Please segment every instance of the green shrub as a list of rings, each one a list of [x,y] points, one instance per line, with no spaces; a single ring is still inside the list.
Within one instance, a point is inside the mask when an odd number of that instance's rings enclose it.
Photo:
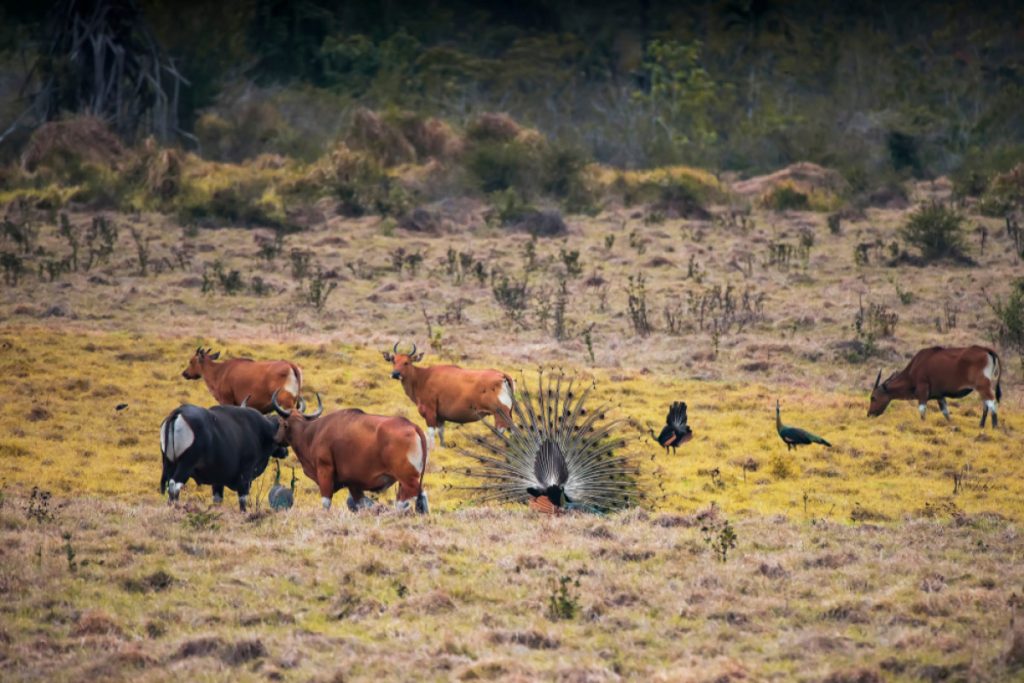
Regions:
[[[808,195],[789,186],[784,185],[774,189],[765,195],[762,199],[762,203],[764,207],[775,211],[798,210],[807,210],[811,209]]]
[[[474,145],[466,156],[466,168],[478,189],[486,194],[515,188],[524,197],[532,196],[538,189],[542,170],[542,159],[538,150],[528,145],[513,140],[508,142],[492,141],[482,141]]]
[[[185,225],[201,225],[218,226],[226,223],[241,225],[248,227],[268,227],[281,230],[290,228],[283,212],[280,208],[264,200],[266,182],[256,180],[236,183],[213,191],[208,195],[196,193],[182,200],[179,211],[179,220]]]
[[[900,231],[901,236],[908,245],[918,248],[924,259],[930,261],[945,258],[963,258],[965,254],[966,240],[963,230],[963,216],[949,206],[936,202],[922,206],[912,213],[907,222]]]
[[[984,215],[999,217],[1004,216],[1017,208],[1024,207],[1024,163],[1020,163],[1005,173],[994,175],[979,203],[979,209]]]
[[[1022,365],[1024,367],[1024,278],[1018,278],[1014,283],[1009,296],[1005,302],[1000,297],[989,303],[995,315],[995,324],[994,337],[1002,345],[1016,352],[1020,357]]]

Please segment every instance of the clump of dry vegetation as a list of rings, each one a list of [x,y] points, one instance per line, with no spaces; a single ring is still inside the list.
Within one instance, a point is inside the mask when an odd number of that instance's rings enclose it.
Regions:
[[[4,679],[244,676],[255,669],[275,680],[305,680],[327,676],[388,679],[394,676],[395,651],[405,652],[403,664],[430,681],[510,676],[530,678],[675,678],[693,670],[758,678],[771,672],[789,678],[811,675],[823,680],[883,680],[889,676],[943,678],[971,670],[999,679],[1014,676],[1022,662],[1012,625],[1021,614],[1014,597],[1024,576],[1013,558],[1020,542],[1017,526],[994,517],[918,520],[891,527],[760,517],[726,521],[712,508],[693,515],[652,517],[635,511],[602,518],[575,514],[552,521],[524,512],[479,508],[421,518],[391,514],[338,514],[310,505],[271,515],[224,513],[214,528],[185,523],[204,508],[194,502],[181,506],[55,495],[53,516],[39,520],[26,514],[30,500],[8,492],[0,507],[0,588],[5,596],[0,644]],[[69,568],[62,529],[73,535],[76,569]],[[559,552],[538,552],[536,538],[541,537]]]

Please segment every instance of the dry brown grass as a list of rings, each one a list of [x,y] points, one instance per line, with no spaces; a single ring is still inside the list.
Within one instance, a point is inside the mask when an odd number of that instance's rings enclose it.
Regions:
[[[668,525],[639,511],[606,518],[571,516],[554,519],[518,512],[479,509],[425,517],[328,512],[298,508],[283,514],[244,516],[227,509],[209,521],[206,508],[57,497],[51,521],[27,519],[25,497],[8,495],[0,512],[0,589],[3,593],[0,674],[4,680],[190,679],[351,680],[401,680],[412,670],[420,680],[827,680],[1006,679],[1018,665],[1009,626],[1024,572],[1016,558],[1022,538],[1016,525],[978,518],[960,526],[922,520],[889,527],[794,522],[781,517],[736,520],[739,548],[727,564],[716,562],[693,524]],[[560,576],[579,577],[579,588],[569,592],[579,611],[572,619],[551,620],[546,607]],[[61,531],[70,532],[78,569],[70,571]]]
[[[989,319],[982,291],[999,292],[1020,267],[996,221],[972,215],[970,223],[989,226],[985,253],[971,237],[977,266],[889,267],[883,263],[905,213],[878,209],[846,219],[838,236],[829,232],[823,214],[718,209],[711,220],[662,220],[641,208],[610,208],[594,218],[570,218],[567,238],[538,242],[524,327],[510,325],[474,272],[475,262],[517,278],[525,268],[528,238],[492,227],[474,210],[436,236],[402,231],[386,218],[343,219],[321,201],[322,222],[284,238],[282,254],[268,261],[257,256],[269,235],[233,228],[192,233],[157,215],[113,216],[121,236],[112,262],[45,282],[28,275],[0,301],[0,366],[6,379],[0,443],[0,680],[149,679],[389,680],[411,671],[426,680],[1003,680],[1020,674],[1020,536],[1019,417],[1024,392],[1017,366],[1007,357],[1000,431],[979,431],[977,398],[955,402],[951,426],[933,410],[924,424],[902,403],[873,423],[864,417],[868,387],[879,367],[894,370],[922,345],[984,343]],[[428,484],[437,513],[427,518],[321,513],[312,483],[302,480],[295,511],[250,517],[206,508],[209,492],[187,489],[185,506],[167,509],[157,498],[156,424],[180,400],[208,403],[205,388],[179,379],[189,349],[202,342],[238,355],[293,356],[331,408],[344,404],[414,416],[375,350],[414,338],[437,359],[529,370],[544,362],[593,378],[620,416],[659,422],[670,400],[687,400],[696,438],[673,457],[662,457],[647,441],[631,440],[662,487],[647,510],[606,518],[541,519],[516,511],[473,509],[442,485],[456,480],[442,469],[461,462],[452,450],[434,453]],[[762,319],[715,336],[684,305],[717,284],[766,294]],[[848,359],[860,301],[884,304],[900,315],[894,337],[878,339],[879,355],[862,364]],[[559,342],[538,313],[564,267],[560,251],[578,251],[584,272],[568,281],[568,336]],[[735,525],[740,544],[724,565],[713,560],[693,512],[716,500]],[[826,435],[838,447],[787,455],[774,433],[771,406],[781,395],[784,420]],[[307,252],[338,287],[319,314],[304,301],[310,283],[292,278],[291,251]],[[654,333],[636,338],[627,313],[626,278],[645,274]],[[248,284],[258,275],[269,288],[265,296],[200,291],[215,260]],[[546,616],[554,584],[562,575],[580,578],[577,616],[556,622]],[[814,238],[809,258],[780,266],[767,262],[772,244],[797,245],[808,232]],[[129,226],[152,238],[149,277],[139,277]],[[55,491],[47,515],[27,515],[32,484]],[[38,242],[52,256],[67,249],[43,215]],[[670,333],[662,309],[682,302],[681,328]],[[950,473],[970,465],[967,489],[953,497]],[[416,268],[395,266],[397,250],[423,257]],[[71,212],[73,226],[88,227],[92,215]],[[866,243],[871,262],[858,265],[853,255]],[[593,362],[581,331],[592,324]],[[947,325],[946,305],[957,310],[956,327]],[[449,248],[461,265],[449,271]],[[913,296],[904,304],[894,283]],[[721,489],[707,473],[720,469]]]

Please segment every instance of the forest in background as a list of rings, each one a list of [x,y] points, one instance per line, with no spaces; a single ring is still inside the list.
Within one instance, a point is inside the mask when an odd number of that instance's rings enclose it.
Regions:
[[[484,111],[501,111],[588,158],[618,167],[643,169],[677,163],[750,175],[805,159],[840,170],[855,190],[915,177],[1004,171],[1021,159],[1024,148],[1024,9],[1016,3],[929,2],[915,3],[742,0],[731,2],[610,2],[593,9],[583,3],[526,1],[503,7],[470,1],[440,2],[405,1],[334,3],[317,0],[229,0],[217,3],[144,0],[139,7],[157,40],[189,83],[180,95],[181,144],[212,160],[239,162],[267,152],[312,161],[349,129],[359,106],[382,112],[412,112],[462,124]],[[25,105],[17,96],[30,65],[46,43],[47,7],[21,3],[0,9],[2,124],[5,129]],[[18,146],[13,135],[5,154]]]

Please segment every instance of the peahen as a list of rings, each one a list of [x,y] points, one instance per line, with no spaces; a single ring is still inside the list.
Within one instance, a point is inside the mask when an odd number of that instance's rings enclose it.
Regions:
[[[283,486],[280,481],[281,470],[279,461],[275,461],[276,466],[275,481],[268,494],[268,501],[271,508],[275,510],[282,510],[291,508],[294,503],[294,495],[296,482],[295,469],[291,468],[292,476],[290,485],[290,489]]]
[[[488,422],[491,434],[471,439],[478,449],[459,448],[461,454],[475,461],[475,466],[461,470],[478,483],[457,488],[472,492],[477,502],[528,503],[531,509],[542,512],[556,513],[572,510],[604,512],[636,505],[641,497],[637,481],[639,470],[630,455],[618,453],[625,445],[623,440],[612,435],[619,422],[602,423],[605,416],[602,408],[591,412],[585,405],[590,389],[577,393],[572,382],[560,377],[547,379],[541,374],[535,395],[525,388],[513,398],[511,427],[503,433]]]
[[[667,453],[670,447],[674,454],[677,447],[693,438],[693,433],[687,423],[687,406],[685,402],[673,402],[670,407],[666,419],[666,424],[659,435],[654,437],[653,430],[649,430],[651,434]]]
[[[824,439],[805,430],[795,427],[786,426],[782,424],[781,419],[779,402],[777,399],[776,404],[776,419],[777,431],[780,437],[786,444],[789,451],[800,445],[808,445],[814,443],[818,443],[831,448],[831,444]]]

